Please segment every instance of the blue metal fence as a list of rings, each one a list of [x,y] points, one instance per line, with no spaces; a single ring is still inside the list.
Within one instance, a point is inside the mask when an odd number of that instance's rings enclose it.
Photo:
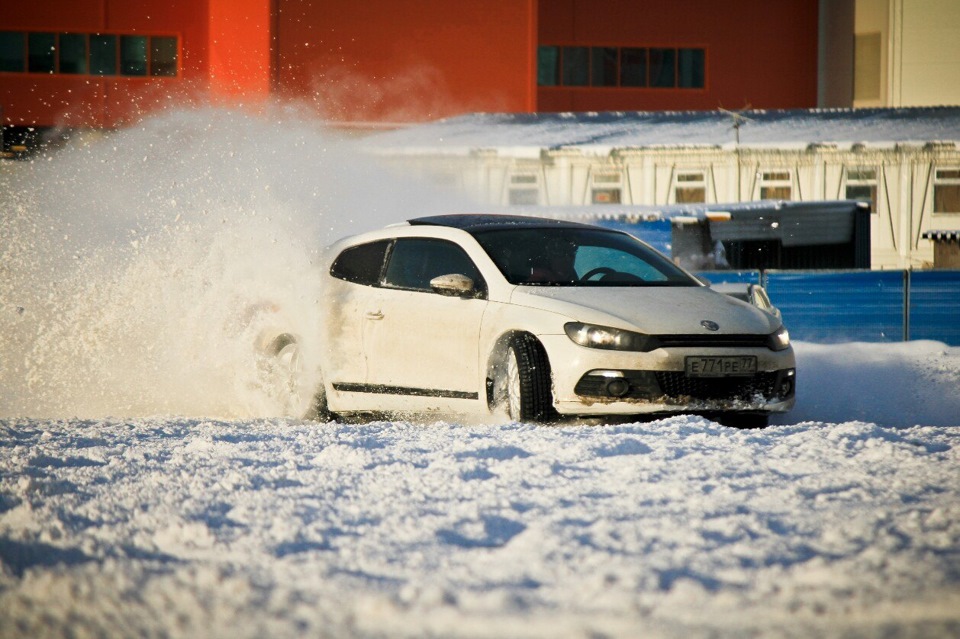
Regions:
[[[907,337],[912,340],[925,339],[941,341],[951,345],[960,345],[960,271],[943,270],[909,272],[908,312]]]
[[[905,276],[901,271],[797,272],[767,271],[765,275],[765,288],[783,314],[784,321],[795,339],[823,343],[854,341],[886,342],[904,340],[904,324]]]
[[[712,282],[756,282],[764,285],[774,303],[781,311],[784,321],[794,339],[822,343],[858,341],[879,342],[925,339],[940,341],[950,345],[960,345],[960,271],[944,270],[916,271],[772,271],[718,271],[700,273]]]

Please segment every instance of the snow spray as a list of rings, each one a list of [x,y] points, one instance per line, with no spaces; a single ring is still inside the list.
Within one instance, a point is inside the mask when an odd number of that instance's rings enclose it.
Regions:
[[[259,115],[212,109],[165,113],[132,128],[97,136],[25,162],[4,162],[0,171],[0,417],[79,417],[176,415],[243,418],[279,416],[282,406],[260,386],[255,362],[257,334],[282,319],[284,328],[302,336],[305,369],[316,363],[322,348],[318,328],[324,259],[323,247],[341,237],[420,215],[454,210],[463,205],[376,164],[376,159],[357,150],[357,143],[280,107]]]

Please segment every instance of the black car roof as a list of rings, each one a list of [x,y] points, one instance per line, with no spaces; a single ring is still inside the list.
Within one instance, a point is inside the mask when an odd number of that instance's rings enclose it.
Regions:
[[[450,227],[472,232],[483,230],[524,227],[529,228],[541,228],[545,227],[558,228],[597,228],[594,226],[576,222],[531,216],[486,214],[450,214],[444,215],[427,216],[408,220],[410,225],[428,225]]]

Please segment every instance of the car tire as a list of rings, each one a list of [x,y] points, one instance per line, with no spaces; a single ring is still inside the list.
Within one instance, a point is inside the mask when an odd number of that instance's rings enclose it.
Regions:
[[[311,402],[303,416],[304,420],[323,422],[328,422],[332,420],[333,416],[328,407],[324,384],[320,382]]]
[[[720,422],[724,425],[735,428],[742,429],[759,429],[766,428],[769,424],[769,415],[765,413],[733,413],[728,415],[721,417]]]
[[[552,404],[551,379],[549,363],[542,345],[530,335],[518,335],[511,339],[506,356],[504,398],[508,415],[511,420],[542,423],[554,420],[557,416]]]
[[[269,390],[277,397],[284,415],[315,421],[328,421],[331,417],[326,400],[325,389],[321,381],[310,400],[306,400],[307,391],[304,386],[303,362],[301,348],[295,337],[285,333],[278,336],[272,340],[266,350],[270,360],[268,368],[269,378],[267,382]]]

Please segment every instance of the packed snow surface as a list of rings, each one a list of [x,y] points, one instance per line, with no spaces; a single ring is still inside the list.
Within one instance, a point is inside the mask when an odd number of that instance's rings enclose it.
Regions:
[[[313,326],[322,245],[342,235],[418,215],[466,209],[355,156],[348,143],[283,113],[256,116],[209,112],[173,115],[28,163],[0,165],[0,637],[641,637],[945,637],[960,636],[960,349],[939,343],[798,345],[798,406],[767,429],[740,431],[689,415],[629,423],[517,424],[487,414],[457,421],[314,423],[278,417],[280,408],[257,382],[253,338],[279,307],[301,332]]]
[[[343,637],[637,637],[740,636],[947,637],[960,633],[960,411],[957,404],[960,350],[927,342],[901,345],[799,345],[800,397],[795,413],[764,430],[735,430],[694,415],[626,424],[524,425],[490,418],[489,423],[432,422],[315,423],[281,419],[232,420],[192,418],[6,419],[0,426],[0,636]],[[859,383],[848,378],[858,366],[867,370]]]

